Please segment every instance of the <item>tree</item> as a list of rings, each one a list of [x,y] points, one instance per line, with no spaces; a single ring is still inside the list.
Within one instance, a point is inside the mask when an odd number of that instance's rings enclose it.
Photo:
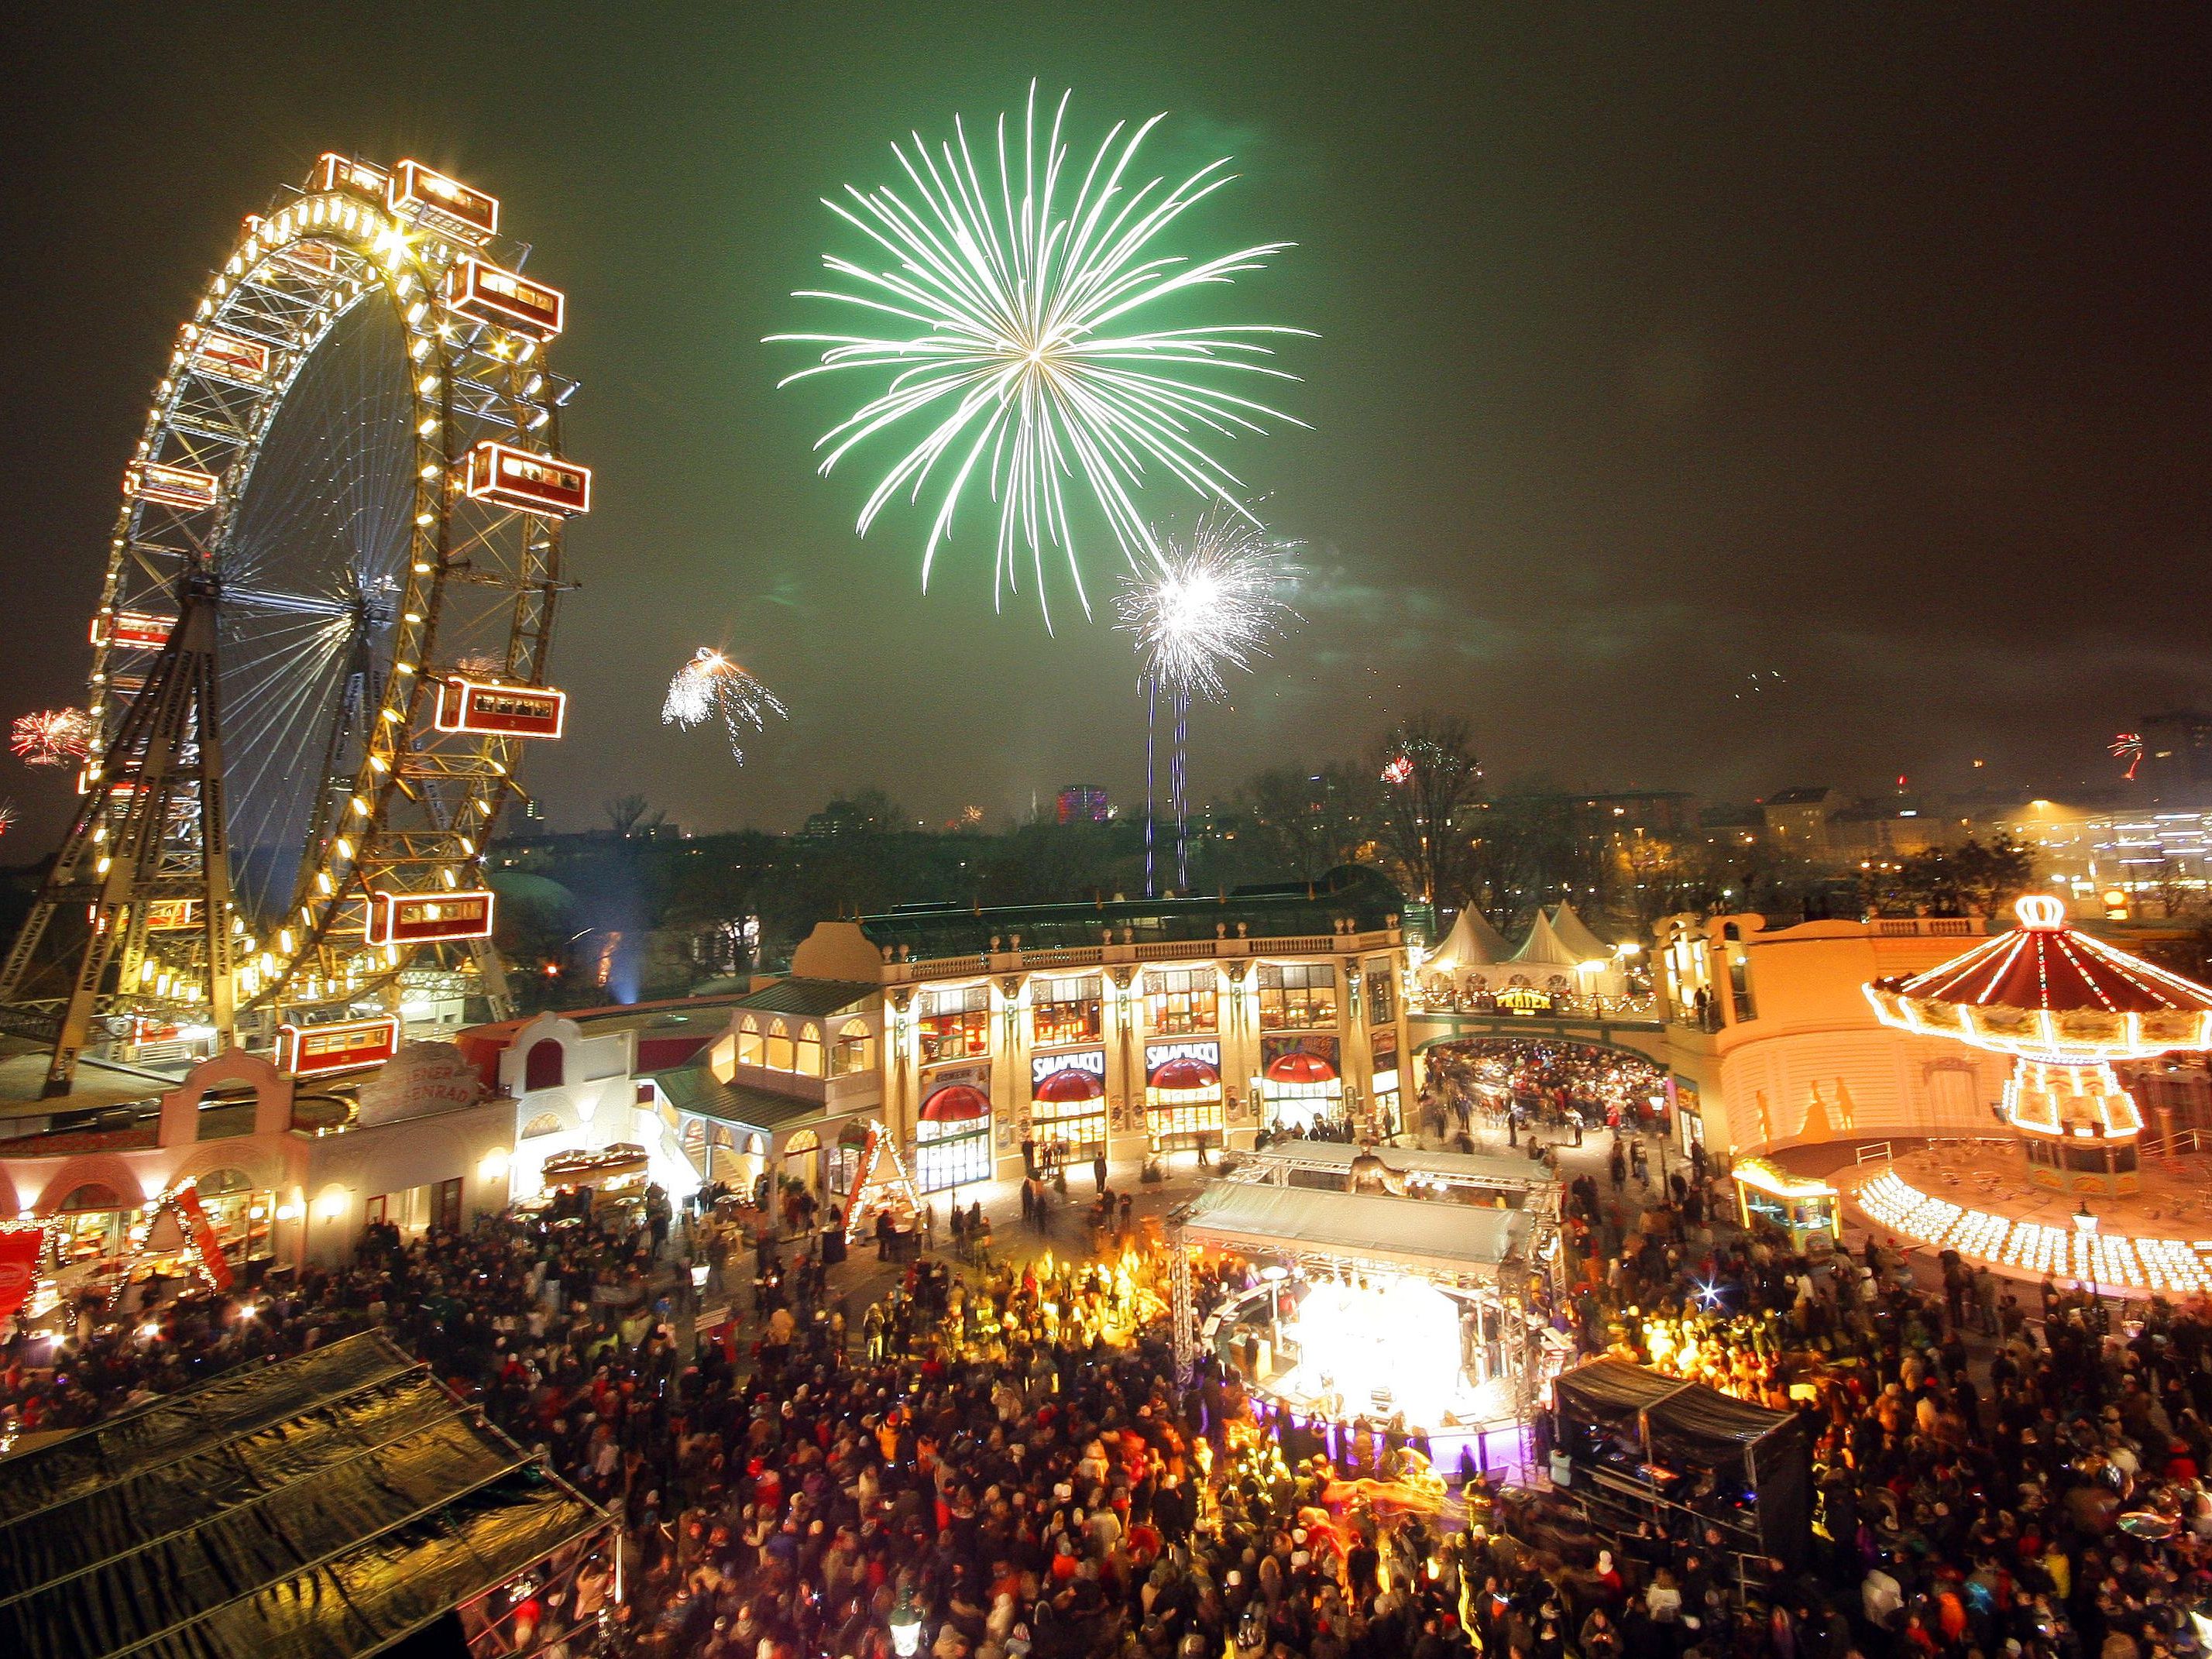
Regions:
[[[615,834],[627,839],[641,830],[648,830],[665,823],[665,810],[650,810],[647,799],[642,793],[630,793],[608,799],[603,803],[603,810]]]
[[[1470,849],[1467,817],[1475,803],[1482,777],[1468,723],[1463,717],[1423,713],[1391,728],[1374,755],[1371,769],[1379,781],[1376,822],[1383,856],[1410,896],[1452,908],[1464,904],[1469,890]]]
[[[1248,832],[1255,842],[1251,861],[1275,876],[1312,881],[1340,865],[1357,861],[1368,851],[1374,828],[1376,797],[1381,787],[1373,771],[1355,763],[1334,763],[1318,768],[1296,764],[1267,769],[1251,779],[1241,792]]]
[[[1871,884],[1870,897],[1878,907],[1916,915],[1996,916],[2033,882],[2033,853],[2002,834],[1987,845],[1971,838],[1957,848],[1930,848],[1910,856]]]

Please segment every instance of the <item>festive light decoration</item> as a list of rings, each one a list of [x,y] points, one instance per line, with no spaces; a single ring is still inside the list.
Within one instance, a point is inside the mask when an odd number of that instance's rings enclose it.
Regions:
[[[744,758],[743,742],[750,733],[763,731],[769,717],[788,718],[787,708],[760,682],[721,652],[703,646],[670,680],[661,712],[661,721],[689,730],[719,714],[725,727],[733,759],[741,764]]]
[[[913,1218],[921,1213],[923,1200],[882,1121],[871,1119],[866,1127],[864,1143],[847,1210],[846,1234],[848,1241],[859,1240],[874,1210],[888,1208],[894,1215]],[[1043,1273],[1048,1276],[1049,1253]]]
[[[1134,185],[1129,177],[1144,139],[1164,117],[1112,127],[1073,192],[1063,125],[1071,94],[1064,94],[1042,133],[1035,82],[1011,155],[1007,117],[998,120],[995,170],[979,169],[963,122],[935,150],[916,133],[892,153],[913,188],[847,189],[848,202],[824,204],[881,250],[874,268],[831,253],[823,264],[851,286],[795,295],[858,307],[884,333],[774,335],[769,338],[823,347],[821,362],[781,383],[851,369],[879,377],[880,392],[818,441],[823,475],[864,440],[918,420],[929,428],[875,484],[858,519],[862,535],[895,495],[940,492],[922,558],[924,587],[963,495],[983,488],[997,508],[994,597],[1017,584],[1018,556],[1027,556],[1044,605],[1045,549],[1059,549],[1088,615],[1064,480],[1085,485],[1133,567],[1163,562],[1164,554],[1132,496],[1152,468],[1240,514],[1242,483],[1203,447],[1207,437],[1262,432],[1265,419],[1302,422],[1211,383],[1228,374],[1296,379],[1267,363],[1267,337],[1308,331],[1255,325],[1143,326],[1165,301],[1229,283],[1291,245],[1272,241],[1198,261],[1163,248],[1165,235],[1188,210],[1230,181],[1225,157],[1169,188],[1160,178]]]
[[[30,766],[62,766],[84,758],[94,727],[86,711],[74,708],[26,714],[13,721],[10,745],[12,752]]]
[[[2029,894],[2016,902],[2017,927],[1922,975],[1875,981],[1864,988],[1879,1020],[1901,1030],[1946,1037],[2014,1057],[2014,1067],[2003,1094],[2003,1113],[2028,1146],[2032,1179],[2066,1189],[2132,1190],[2136,1182],[2133,1143],[2144,1125],[2140,1109],[2112,1070],[2112,1062],[2179,1049],[2212,1049],[2212,990],[2070,929],[2062,902],[2048,894]],[[2124,1156],[2108,1159],[2101,1149],[2124,1146]]]
[[[2185,1240],[2064,1229],[1969,1208],[1923,1193],[1892,1170],[1884,1170],[1859,1187],[1854,1196],[1856,1205],[1880,1229],[1938,1248],[1952,1248],[1965,1256],[2033,1276],[2047,1273],[2117,1288],[2176,1295],[2212,1294],[2212,1240]]]
[[[2124,776],[2127,780],[2134,780],[2145,751],[2141,732],[2123,732],[2116,736],[2107,750],[2114,758],[2125,760],[2128,763]]]
[[[1154,890],[1153,849],[1156,732],[1160,697],[1166,693],[1175,723],[1169,791],[1176,827],[1177,885],[1188,886],[1186,729],[1192,701],[1217,701],[1227,696],[1226,672],[1249,669],[1294,615],[1282,598],[1288,579],[1286,562],[1294,544],[1273,539],[1257,526],[1222,508],[1206,513],[1188,536],[1170,542],[1158,568],[1136,569],[1125,577],[1116,600],[1117,628],[1133,635],[1140,655],[1147,714],[1146,876],[1148,894]]]

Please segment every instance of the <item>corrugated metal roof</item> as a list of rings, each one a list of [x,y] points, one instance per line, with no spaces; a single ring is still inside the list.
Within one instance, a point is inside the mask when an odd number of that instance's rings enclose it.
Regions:
[[[732,1006],[811,1017],[827,1016],[858,1007],[880,994],[880,986],[868,982],[798,978],[787,978],[736,999]]]
[[[1255,939],[1331,935],[1340,921],[1364,933],[1382,930],[1404,910],[1403,896],[1384,876],[1364,866],[1344,866],[1317,882],[1239,887],[1222,896],[1102,901],[1083,903],[971,908],[916,906],[860,919],[866,938],[879,946],[904,945],[921,959],[984,953],[998,938],[1006,950],[1018,934],[1024,951],[1098,945],[1109,928],[1118,943],[1125,929],[1137,944],[1235,938],[1240,925]]]
[[[819,1099],[782,1095],[742,1085],[722,1083],[705,1062],[652,1074],[668,1103],[679,1111],[767,1133],[824,1113],[824,1103]]]
[[[167,1659],[299,1659],[380,1651],[569,1543],[608,1527],[609,1517],[451,1395],[380,1332],[264,1367],[245,1368],[0,1463],[0,1652]]]
[[[1484,1209],[1452,1201],[1340,1193],[1233,1182],[1215,1182],[1175,1213],[1186,1238],[1251,1249],[1325,1254],[1341,1258],[1451,1273],[1487,1273],[1524,1252],[1535,1221],[1526,1209]]]

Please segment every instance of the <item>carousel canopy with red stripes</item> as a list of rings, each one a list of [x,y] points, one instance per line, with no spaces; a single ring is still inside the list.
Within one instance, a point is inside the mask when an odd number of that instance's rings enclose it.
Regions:
[[[2048,1063],[2086,1065],[2173,1051],[2212,1049],[2212,989],[2154,965],[2067,926],[2063,904],[2050,894],[2021,897],[2015,908],[2021,925],[1925,973],[1872,981],[1863,988],[1878,1018],[1886,1024]]]
[[[920,1115],[922,1121],[935,1122],[971,1121],[988,1117],[990,1110],[989,1098],[979,1090],[966,1085],[951,1085],[933,1091],[923,1103]]]
[[[2212,1010],[2212,991],[2068,927],[2061,902],[2048,895],[2032,895],[2018,902],[2021,925],[1927,972],[1891,984],[1901,997],[1990,1009],[2006,1008],[2055,1012],[2148,1013]]]
[[[1191,1057],[1180,1057],[1161,1065],[1152,1073],[1152,1087],[1171,1091],[1190,1091],[1218,1087],[1220,1080],[1217,1069],[1206,1061]]]
[[[1033,1091],[1034,1100],[1052,1103],[1078,1103],[1101,1099],[1104,1092],[1103,1080],[1090,1072],[1068,1066],[1049,1074]]]
[[[1266,1075],[1268,1080],[1279,1083],[1299,1085],[1325,1084],[1336,1079],[1337,1071],[1324,1057],[1310,1052],[1301,1050],[1282,1055],[1267,1067]]]

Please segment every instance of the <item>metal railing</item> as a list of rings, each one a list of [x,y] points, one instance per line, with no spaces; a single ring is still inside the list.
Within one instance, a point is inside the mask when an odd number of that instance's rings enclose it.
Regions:
[[[1102,940],[1100,945],[1034,949],[1008,948],[933,957],[886,962],[886,983],[901,984],[984,974],[1006,974],[1128,963],[1359,955],[1399,950],[1403,943],[1399,929],[1318,935],[1260,937],[1224,935],[1211,939],[1140,942]]]

